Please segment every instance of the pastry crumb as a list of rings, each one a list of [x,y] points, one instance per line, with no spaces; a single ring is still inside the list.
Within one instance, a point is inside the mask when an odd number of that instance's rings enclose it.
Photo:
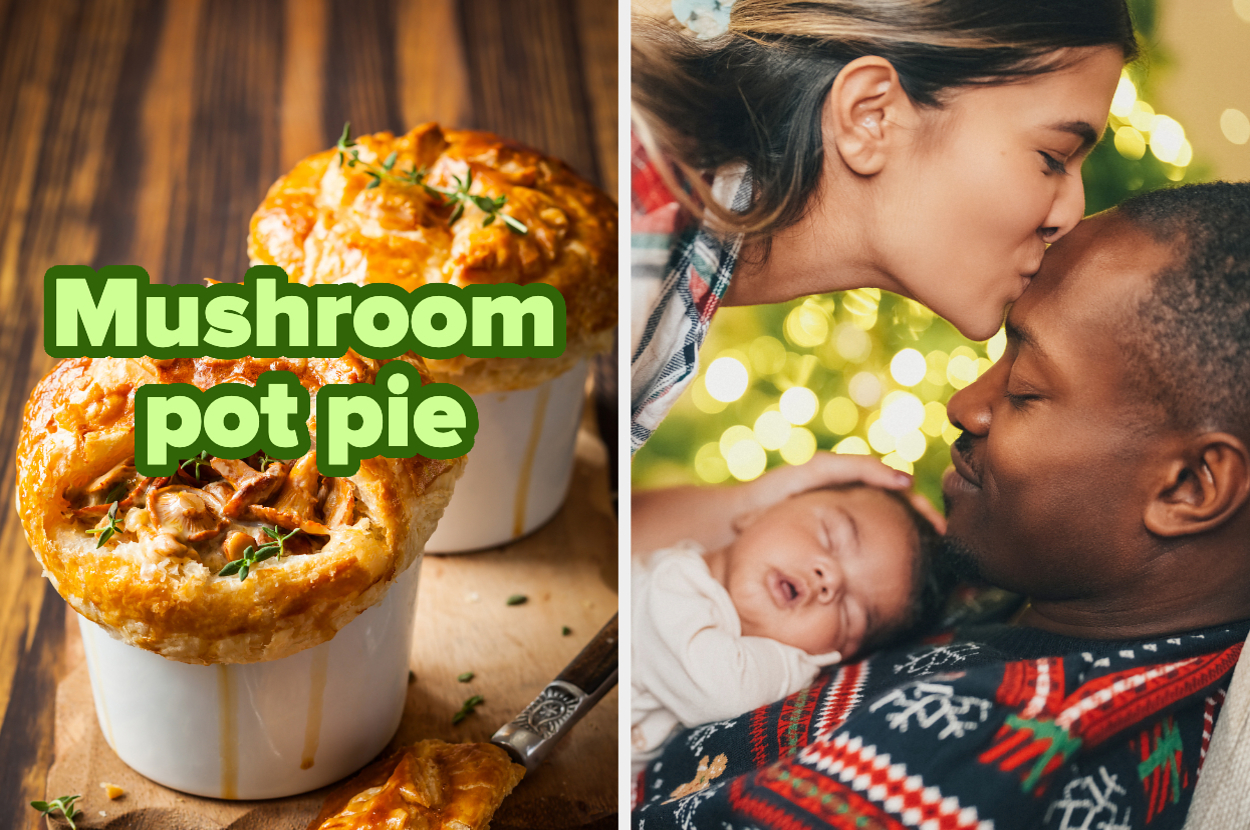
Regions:
[[[108,798],[111,800],[115,800],[126,794],[122,787],[106,782],[101,782],[100,787],[104,789]]]

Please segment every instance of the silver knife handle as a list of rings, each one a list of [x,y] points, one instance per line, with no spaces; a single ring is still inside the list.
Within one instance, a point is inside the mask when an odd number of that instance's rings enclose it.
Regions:
[[[615,614],[596,636],[555,680],[548,684],[532,702],[515,718],[496,732],[490,741],[502,747],[530,772],[536,769],[554,746],[617,682],[619,649],[617,616]]]

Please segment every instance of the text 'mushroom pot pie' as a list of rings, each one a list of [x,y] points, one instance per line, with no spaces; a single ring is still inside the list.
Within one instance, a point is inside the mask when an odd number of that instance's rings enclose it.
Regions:
[[[26,406],[18,451],[18,509],[30,544],[56,589],[76,611],[124,642],[185,663],[244,663],[278,659],[324,642],[384,596],[396,576],[415,563],[446,505],[465,460],[367,458],[353,477],[328,478],[317,473],[315,416],[308,421],[314,449],[300,459],[277,461],[258,455],[240,461],[208,457],[185,460],[171,477],[141,477],[134,468],[134,391],[144,383],[188,383],[204,390],[223,383],[253,384],[264,370],[290,370],[313,395],[323,385],[372,382],[381,363],[350,353],[340,359],[171,359],[78,358],[62,361],[36,386]],[[286,537],[282,555],[253,565],[246,579],[218,574],[227,564],[273,540],[266,528]],[[418,359],[406,358],[428,377]]]
[[[428,283],[468,284],[551,284],[561,292],[567,308],[567,348],[560,358],[455,358],[426,361],[435,381],[452,383],[472,394],[534,387],[567,371],[581,359],[611,347],[617,304],[617,207],[611,199],[558,160],[487,132],[442,129],[431,122],[398,137],[386,132],[359,137],[351,148],[358,161],[334,148],[307,157],[274,184],[252,218],[248,252],[254,264],[280,265],[291,279],[307,284],[385,282],[410,290]],[[453,192],[467,181],[469,194],[489,200],[503,199],[494,218],[472,199],[455,200],[402,178],[413,173],[429,187]]]

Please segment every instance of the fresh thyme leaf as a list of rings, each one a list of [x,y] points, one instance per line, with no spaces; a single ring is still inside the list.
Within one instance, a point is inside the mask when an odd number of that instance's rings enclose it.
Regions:
[[[199,454],[182,462],[179,467],[186,472],[188,464],[193,465],[194,469],[188,472],[198,481],[201,477],[202,467],[211,466],[207,451],[201,451]]]
[[[430,195],[440,197],[444,203],[454,205],[448,223],[453,224],[463,216],[465,205],[471,202],[485,214],[482,223],[483,227],[489,226],[497,219],[501,219],[511,231],[520,235],[528,235],[529,229],[525,224],[501,211],[508,198],[504,195],[493,197],[470,193],[472,182],[472,170],[467,170],[463,179],[453,176],[456,186],[450,189],[437,187],[426,182],[428,171],[414,167],[406,170],[394,170],[398,157],[397,151],[392,151],[379,166],[360,159],[357,142],[351,137],[350,122],[346,122],[336,145],[338,158],[341,167],[355,168],[360,167],[371,179],[365,189],[374,189],[380,186],[384,180],[394,184],[412,187],[420,186]]]
[[[458,682],[465,683],[470,682],[475,677],[475,673],[471,671],[467,671],[460,674],[457,678]]]
[[[261,451],[259,461],[262,470],[263,470],[273,463],[280,463],[281,459],[274,458],[263,451]]]
[[[43,814],[49,816],[53,813],[58,811],[62,813],[73,830],[77,830],[75,819],[80,818],[83,814],[74,808],[73,803],[82,797],[80,795],[60,797],[50,802],[38,801],[30,802],[31,806]]]
[[[104,503],[116,502],[121,500],[122,497],[126,495],[128,488],[125,482],[117,482],[109,491],[105,496]]]
[[[571,628],[567,626],[562,626],[561,631],[562,636],[569,636],[572,632]]]
[[[465,700],[460,710],[453,715],[452,722],[454,726],[462,721],[475,710],[478,705],[484,703],[484,698],[479,695],[474,695]]]
[[[94,528],[87,532],[92,535],[100,534],[97,543],[97,549],[103,546],[120,528],[117,518],[119,503],[114,501],[107,512],[105,517],[108,522],[106,526]]]
[[[508,597],[506,601],[506,606],[514,606],[523,604],[528,601],[528,596],[521,594],[515,594]]]
[[[230,562],[218,572],[217,576],[231,576],[238,572],[240,581],[245,580],[250,572],[251,567],[258,563],[275,557],[279,558],[285,554],[285,542],[295,535],[301,532],[299,528],[293,529],[284,535],[277,525],[271,528],[262,526],[262,531],[274,540],[261,545],[259,547],[249,546],[244,550],[241,558]]]

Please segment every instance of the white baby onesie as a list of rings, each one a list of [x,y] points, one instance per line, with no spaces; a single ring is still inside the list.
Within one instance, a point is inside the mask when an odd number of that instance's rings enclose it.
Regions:
[[[732,718],[795,693],[811,683],[821,667],[840,661],[836,653],[816,656],[772,639],[742,635],[740,619],[727,590],[713,577],[703,557],[704,549],[691,541],[653,553],[645,566],[634,560],[631,578],[632,643],[631,654],[631,738],[634,775],[653,757],[674,729]]]

